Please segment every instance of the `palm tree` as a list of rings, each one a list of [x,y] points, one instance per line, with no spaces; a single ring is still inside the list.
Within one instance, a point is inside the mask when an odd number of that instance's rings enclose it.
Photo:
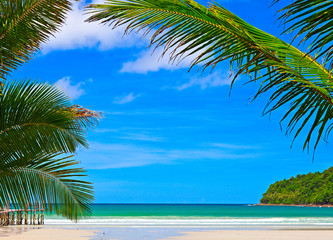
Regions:
[[[79,179],[85,176],[84,169],[77,167],[78,163],[66,155],[75,152],[78,146],[88,147],[85,137],[86,126],[93,126],[98,118],[77,116],[77,110],[73,111],[67,96],[55,87],[49,84],[29,81],[13,81],[5,84],[3,93],[0,100],[0,207],[4,207],[7,202],[13,203],[14,207],[23,208],[28,204],[32,204],[36,201],[47,210],[54,211],[58,214],[74,220],[90,214],[90,205],[94,199],[91,183]]]
[[[0,120],[0,208],[5,207],[9,201],[16,207],[24,208],[29,204],[39,203],[47,210],[75,221],[90,214],[90,205],[94,199],[93,195],[92,184],[81,178],[86,176],[85,172],[71,156],[80,146],[87,148],[86,133],[87,129],[95,126],[100,118],[100,114],[76,105],[72,105],[68,97],[61,91],[54,86],[36,81],[14,81],[7,79],[10,72],[32,58],[34,53],[39,50],[42,43],[47,41],[50,35],[57,31],[65,19],[65,14],[71,7],[70,1],[64,0],[13,0],[13,1],[0,1]]]
[[[105,4],[93,4],[88,6],[88,10],[92,15],[86,20],[90,22],[97,21],[115,26],[126,25],[125,33],[135,30],[144,30],[144,36],[152,32],[151,46],[164,47],[164,54],[171,49],[170,62],[181,62],[184,58],[194,56],[191,67],[198,65],[205,69],[209,67],[213,69],[220,62],[228,60],[235,73],[235,78],[241,74],[250,76],[251,81],[260,81],[261,85],[254,99],[259,95],[269,91],[271,95],[264,111],[264,115],[282,107],[287,110],[282,119],[288,121],[286,130],[287,134],[294,133],[294,139],[303,131],[307,131],[303,149],[309,148],[312,136],[317,135],[313,145],[315,150],[319,141],[323,137],[327,137],[332,129],[333,107],[332,97],[333,92],[332,61],[333,56],[332,37],[333,2],[328,0],[297,0],[282,10],[285,14],[281,17],[288,23],[293,23],[287,32],[300,29],[299,34],[306,34],[304,40],[313,40],[310,53],[304,53],[297,48],[249,24],[214,1],[209,7],[205,7],[192,0],[106,0]],[[312,52],[317,57],[311,57]]]

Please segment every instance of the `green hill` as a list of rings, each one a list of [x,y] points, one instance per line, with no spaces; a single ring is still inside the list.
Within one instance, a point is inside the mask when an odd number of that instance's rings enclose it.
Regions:
[[[292,204],[299,205],[314,204],[316,205],[333,204],[333,167],[332,167],[321,173],[319,172],[306,174],[302,175],[298,175],[289,179],[275,182],[275,183],[270,185],[268,189],[260,201],[263,204]]]

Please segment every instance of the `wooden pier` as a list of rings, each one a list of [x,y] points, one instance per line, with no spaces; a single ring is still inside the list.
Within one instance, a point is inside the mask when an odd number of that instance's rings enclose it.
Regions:
[[[44,224],[44,211],[43,207],[40,207],[40,205],[35,204],[31,206],[26,206],[25,209],[10,209],[9,204],[8,204],[7,208],[3,209],[0,209],[0,226],[17,225],[40,225]]]

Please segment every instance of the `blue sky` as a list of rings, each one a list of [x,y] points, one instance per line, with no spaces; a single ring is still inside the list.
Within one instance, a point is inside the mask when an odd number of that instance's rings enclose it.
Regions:
[[[228,63],[223,63],[216,67],[213,73],[206,72],[202,75],[195,70],[188,72],[189,59],[177,66],[169,64],[167,58],[159,59],[159,50],[154,54],[147,48],[148,40],[134,34],[122,38],[122,28],[114,30],[106,26],[83,23],[82,8],[84,2],[74,4],[74,11],[69,14],[66,25],[43,48],[32,61],[19,68],[11,77],[17,79],[37,79],[54,83],[67,91],[75,103],[103,112],[105,117],[98,127],[89,134],[90,150],[79,150],[76,157],[88,171],[90,178],[94,183],[96,195],[96,202],[123,203],[256,203],[269,185],[275,181],[302,173],[321,171],[331,166],[332,149],[322,142],[317,151],[314,163],[312,163],[312,155],[302,151],[302,141],[298,140],[291,149],[291,138],[285,136],[278,123],[284,111],[277,111],[270,117],[260,117],[268,96],[262,96],[250,105],[250,99],[258,88],[256,84],[242,85],[247,80],[245,76],[238,79],[229,98],[230,85]],[[248,1],[236,0],[224,1],[218,0],[219,3],[257,27],[277,36],[283,30],[276,21],[276,7],[269,8],[270,2],[263,0]],[[208,3],[201,0],[202,5]],[[282,37],[288,41],[290,37]]]

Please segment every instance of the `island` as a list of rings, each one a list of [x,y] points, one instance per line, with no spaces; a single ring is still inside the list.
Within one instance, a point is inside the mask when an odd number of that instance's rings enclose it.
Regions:
[[[275,182],[269,186],[268,190],[264,193],[259,205],[291,205],[314,206],[323,206],[328,207],[333,206],[333,167],[330,168],[322,172],[318,172],[305,174]]]

